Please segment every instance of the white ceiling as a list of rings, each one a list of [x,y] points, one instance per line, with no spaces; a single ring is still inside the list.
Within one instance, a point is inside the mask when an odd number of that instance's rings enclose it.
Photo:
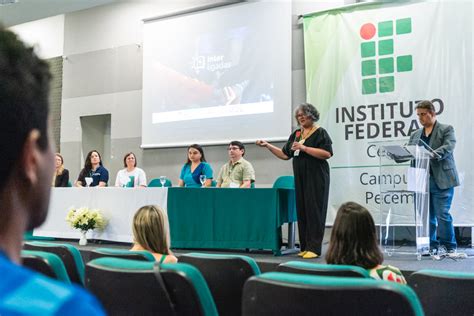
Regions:
[[[118,1],[116,0],[17,0],[17,3],[1,6],[0,7],[0,22],[3,26],[8,27],[19,24],[65,13],[82,10]]]

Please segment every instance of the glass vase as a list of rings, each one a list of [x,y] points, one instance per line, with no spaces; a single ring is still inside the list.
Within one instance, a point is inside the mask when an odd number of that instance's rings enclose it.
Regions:
[[[86,246],[88,242],[87,239],[86,235],[87,231],[81,231],[81,236],[79,240],[79,245],[82,246]]]

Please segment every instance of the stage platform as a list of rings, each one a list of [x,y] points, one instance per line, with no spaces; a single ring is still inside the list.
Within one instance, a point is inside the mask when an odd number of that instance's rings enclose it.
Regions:
[[[384,254],[384,264],[392,265],[399,268],[406,277],[416,271],[423,269],[431,269],[449,271],[467,272],[474,273],[474,248],[459,247],[458,252],[466,253],[467,258],[455,260],[447,257],[440,260],[435,260],[430,257],[423,257],[418,261],[415,254],[402,254],[396,253],[391,256]],[[324,241],[322,257],[315,259],[302,259],[295,254],[278,256],[274,256],[271,251],[243,250],[187,249],[173,249],[174,254],[178,257],[182,254],[193,252],[220,254],[233,254],[246,255],[255,259],[259,266],[262,272],[266,272],[275,271],[276,267],[281,263],[294,260],[307,262],[322,263],[326,263],[324,257],[329,243]],[[77,240],[64,239],[66,240],[57,240],[51,242],[59,242],[68,243],[80,249],[84,262],[89,262],[89,254],[92,249],[102,247],[122,249],[130,249],[131,245],[127,243],[115,243],[99,241],[89,241],[88,246],[79,246]],[[412,246],[401,246],[396,250],[399,252],[409,252],[414,253],[416,249]]]

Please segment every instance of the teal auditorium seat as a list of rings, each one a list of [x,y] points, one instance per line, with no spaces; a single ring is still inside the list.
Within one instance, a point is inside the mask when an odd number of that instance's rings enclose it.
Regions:
[[[371,279],[334,277],[294,274],[277,272],[270,272],[251,278],[245,283],[242,303],[243,315],[348,315],[410,315],[419,316],[423,315],[423,309],[414,291],[407,286],[385,281],[379,281]]]
[[[311,263],[299,261],[290,261],[280,264],[277,268],[276,272],[282,272],[313,275],[327,276],[350,277],[370,278],[369,272],[365,269],[357,266],[347,265],[319,264],[315,263]]]
[[[407,281],[409,285],[417,294],[425,311],[426,315],[474,315],[474,273],[456,272],[449,271],[429,270],[419,270],[411,274]]]
[[[91,260],[104,257],[111,257],[134,260],[155,262],[154,256],[149,252],[144,250],[142,251],[133,251],[120,249],[108,248],[97,248],[92,250],[90,254],[90,258]]]
[[[171,264],[159,264],[155,262],[130,260],[118,258],[101,258],[90,261],[86,266],[86,286],[102,303],[108,314],[115,315],[161,315],[193,315],[216,316],[217,312],[213,299],[204,279],[197,269],[189,265],[181,263]]]
[[[61,259],[58,255],[52,253],[41,251],[23,250],[21,253],[22,265],[47,276],[60,281],[67,283],[71,283],[69,277],[67,273],[64,265]]]
[[[51,241],[56,239],[52,237],[51,237],[33,236],[33,230],[29,230],[31,231],[25,231],[24,235],[23,236],[23,240],[26,241],[40,240],[47,241]]]
[[[247,256],[233,255],[222,255],[198,253],[188,253],[180,256],[178,261],[193,265],[200,271],[207,283],[214,299],[218,311],[220,315],[241,315],[242,292],[245,281],[252,276],[259,275],[261,271],[254,259]]]
[[[162,187],[161,183],[159,178],[154,178],[149,182],[148,187]],[[167,179],[166,180],[164,187],[172,187],[172,183],[171,180]]]
[[[23,249],[28,250],[38,251],[42,251],[52,253],[58,256],[62,261],[65,267],[67,273],[71,282],[84,286],[84,263],[81,255],[79,250],[73,246],[68,244],[60,243],[41,242],[37,241],[38,242],[27,242],[23,245]]]
[[[68,187],[72,187],[72,185],[71,181],[68,181],[67,186]]]
[[[273,185],[273,188],[292,189],[294,189],[295,185],[294,184],[294,177],[292,176],[279,176],[275,181]]]

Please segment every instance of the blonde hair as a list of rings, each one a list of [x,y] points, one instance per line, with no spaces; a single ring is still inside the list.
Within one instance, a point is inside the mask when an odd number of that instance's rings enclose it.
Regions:
[[[57,176],[62,175],[62,174],[64,170],[64,160],[61,154],[57,153],[54,155],[58,157],[61,159],[61,165],[58,170],[56,170],[55,176]]]
[[[166,225],[166,216],[160,206],[154,205],[148,205],[140,208],[134,215],[132,229],[135,243],[136,243],[146,250],[155,253],[168,255],[169,251],[167,239]]]

